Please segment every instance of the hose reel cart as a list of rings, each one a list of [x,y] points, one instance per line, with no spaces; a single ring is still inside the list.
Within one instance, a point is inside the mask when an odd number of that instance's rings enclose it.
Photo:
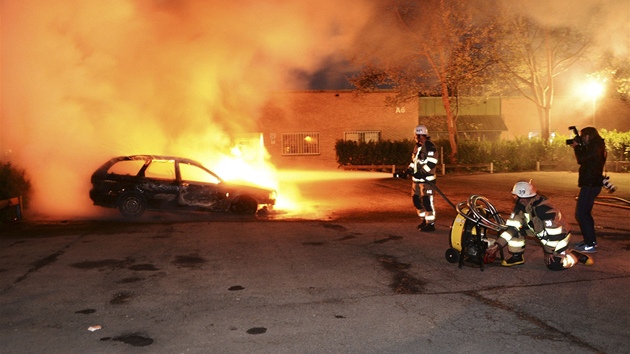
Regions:
[[[448,262],[453,263],[459,263],[460,268],[466,263],[478,266],[483,271],[484,267],[484,263],[491,263],[495,261],[493,256],[491,260],[486,255],[487,248],[493,245],[501,232],[507,228],[504,220],[487,198],[477,195],[471,195],[466,202],[461,202],[456,205],[456,210],[458,214],[452,222],[449,242],[450,247],[446,252],[445,256]],[[503,254],[501,250],[501,259],[503,259]]]

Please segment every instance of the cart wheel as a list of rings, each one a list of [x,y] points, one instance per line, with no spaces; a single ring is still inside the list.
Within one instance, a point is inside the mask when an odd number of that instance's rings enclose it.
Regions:
[[[460,256],[459,252],[455,249],[454,248],[450,248],[446,251],[445,256],[446,260],[450,263],[457,263],[459,260],[459,256]]]

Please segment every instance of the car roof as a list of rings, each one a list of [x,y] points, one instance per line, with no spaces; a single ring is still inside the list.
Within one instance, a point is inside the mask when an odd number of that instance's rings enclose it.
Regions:
[[[175,160],[183,162],[191,163],[199,165],[203,165],[197,161],[192,159],[174,156],[166,155],[157,155],[141,154],[139,155],[131,155],[121,156],[111,159],[114,160],[139,160],[137,159],[145,160],[149,159],[156,160]]]

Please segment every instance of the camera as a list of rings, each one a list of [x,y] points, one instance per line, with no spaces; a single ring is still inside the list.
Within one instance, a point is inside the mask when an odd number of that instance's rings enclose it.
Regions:
[[[566,145],[573,145],[574,141],[577,145],[581,146],[583,145],[583,141],[581,137],[580,138],[579,133],[576,127],[577,126],[570,126],[568,129],[572,131],[574,134],[574,138],[572,139],[567,139],[566,141]]]
[[[608,176],[604,176],[602,183],[603,187],[605,187],[608,191],[608,193],[614,193],[617,189],[617,187],[613,184],[610,181],[610,177]]]

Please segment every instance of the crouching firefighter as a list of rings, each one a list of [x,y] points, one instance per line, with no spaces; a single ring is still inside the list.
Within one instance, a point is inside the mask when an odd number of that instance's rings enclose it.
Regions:
[[[426,126],[420,125],[415,128],[415,134],[414,138],[416,143],[412,156],[412,161],[409,166],[408,170],[408,174],[412,175],[412,189],[411,193],[413,204],[416,208],[417,214],[421,219],[421,224],[417,225],[419,230],[425,232],[435,231],[434,225],[436,216],[433,204],[433,184],[436,180],[436,176],[435,171],[438,160],[438,156],[436,147],[430,140]]]
[[[549,270],[563,270],[571,267],[579,262],[588,265],[594,264],[592,258],[586,254],[574,251],[568,249],[569,242],[571,234],[567,222],[560,211],[553,206],[545,196],[538,195],[534,186],[529,182],[522,181],[516,183],[511,192],[515,201],[515,205],[510,217],[506,222],[507,230],[503,231],[493,246],[488,249],[487,253],[492,257],[499,249],[503,249],[507,244],[511,257],[502,261],[502,266],[512,266],[524,264],[525,235],[536,236],[542,244],[544,253],[544,261]]]

